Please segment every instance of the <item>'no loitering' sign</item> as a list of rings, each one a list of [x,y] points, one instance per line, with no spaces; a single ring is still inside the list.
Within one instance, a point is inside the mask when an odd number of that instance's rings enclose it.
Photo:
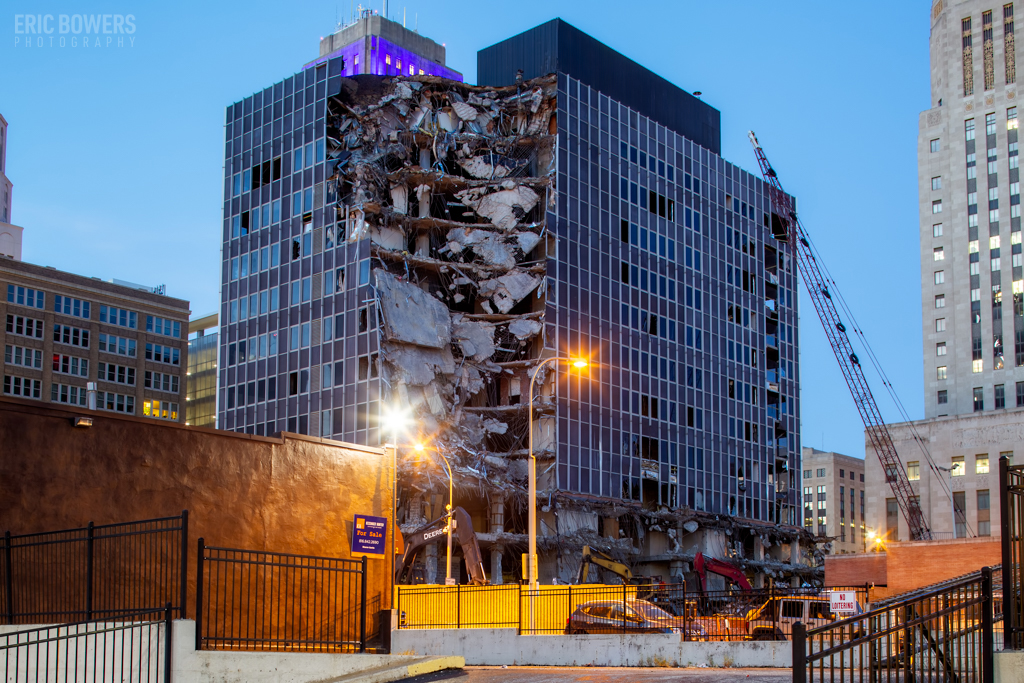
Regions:
[[[830,608],[832,612],[841,614],[848,613],[852,614],[857,612],[857,608],[856,591],[832,591],[830,594]]]
[[[387,533],[387,518],[371,516],[357,514],[354,518],[351,549],[352,555],[356,557],[364,556],[382,559],[385,555],[385,544]]]

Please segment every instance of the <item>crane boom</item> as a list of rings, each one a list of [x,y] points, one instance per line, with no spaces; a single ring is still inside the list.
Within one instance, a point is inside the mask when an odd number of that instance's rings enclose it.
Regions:
[[[749,134],[763,178],[768,185],[774,213],[772,217],[772,229],[777,239],[787,242],[796,256],[799,268],[819,318],[830,343],[864,425],[867,436],[881,462],[886,478],[908,524],[912,540],[929,540],[931,533],[874,397],[869,387],[860,362],[852,347],[845,327],[837,311],[828,287],[829,283],[817,261],[790,201],[754,133],[750,130]]]

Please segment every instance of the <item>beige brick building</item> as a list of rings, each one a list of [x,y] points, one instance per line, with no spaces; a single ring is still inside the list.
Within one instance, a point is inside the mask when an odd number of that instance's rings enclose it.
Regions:
[[[934,539],[962,538],[980,536],[999,536],[998,468],[1000,455],[1013,456],[1014,450],[1024,451],[1024,410],[1015,409],[977,414],[941,417],[907,423],[893,424],[889,428],[896,448],[907,472],[914,493],[918,498]],[[908,526],[885,479],[880,462],[869,447],[866,459],[867,521],[868,528],[891,540],[910,541]]]
[[[821,536],[833,537],[830,553],[839,554],[863,552],[865,531],[865,481],[864,460],[851,456],[804,447],[802,451],[802,472],[803,520],[805,529]]]
[[[95,388],[96,409],[184,423],[189,303],[141,287],[71,274],[51,268],[0,257],[0,318],[5,322],[0,331],[0,345],[4,350],[2,369],[2,394],[81,407],[90,406],[89,385]]]

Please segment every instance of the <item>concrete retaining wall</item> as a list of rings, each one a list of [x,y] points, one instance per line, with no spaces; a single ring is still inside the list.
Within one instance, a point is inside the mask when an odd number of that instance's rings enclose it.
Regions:
[[[403,655],[454,655],[464,657],[467,665],[603,666],[750,667],[792,667],[790,641],[683,642],[677,634],[629,634],[522,636],[514,629],[403,629],[392,631],[392,652]]]
[[[994,683],[1024,683],[1024,651],[1010,651],[994,652]]]
[[[195,651],[195,622],[190,620],[174,621],[172,648],[172,679],[177,683],[250,683],[266,682],[285,683],[303,683],[333,678],[412,662],[418,658],[411,656],[396,657],[392,655],[305,653]]]

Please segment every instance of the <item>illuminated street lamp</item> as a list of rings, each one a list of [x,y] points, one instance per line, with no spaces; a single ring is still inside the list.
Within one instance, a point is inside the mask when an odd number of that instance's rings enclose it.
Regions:
[[[447,512],[447,522],[446,526],[447,540],[446,585],[452,584],[452,532],[454,516],[453,515],[453,472],[449,462],[445,455],[438,448],[432,448],[432,450],[441,457],[447,470],[449,481],[449,500],[446,508]],[[415,443],[415,450],[421,454],[428,448],[422,443]]]
[[[536,461],[534,453],[533,411],[534,385],[537,375],[545,364],[561,361],[570,362],[573,367],[582,370],[588,366],[588,361],[582,358],[551,357],[544,360],[536,367],[531,377],[529,393],[529,472],[528,476],[529,494],[528,526],[529,544],[527,563],[528,579],[530,588],[536,590],[538,586],[538,575],[536,542],[537,538],[536,497]]]
[[[391,434],[391,443],[385,443],[385,449],[390,448],[392,459],[392,520],[391,541],[391,568],[392,596],[394,592],[395,568],[396,535],[398,531],[397,526],[397,450],[399,439],[399,433],[405,429],[412,422],[409,410],[394,405],[385,407],[382,412],[379,425],[385,430],[385,434]]]

